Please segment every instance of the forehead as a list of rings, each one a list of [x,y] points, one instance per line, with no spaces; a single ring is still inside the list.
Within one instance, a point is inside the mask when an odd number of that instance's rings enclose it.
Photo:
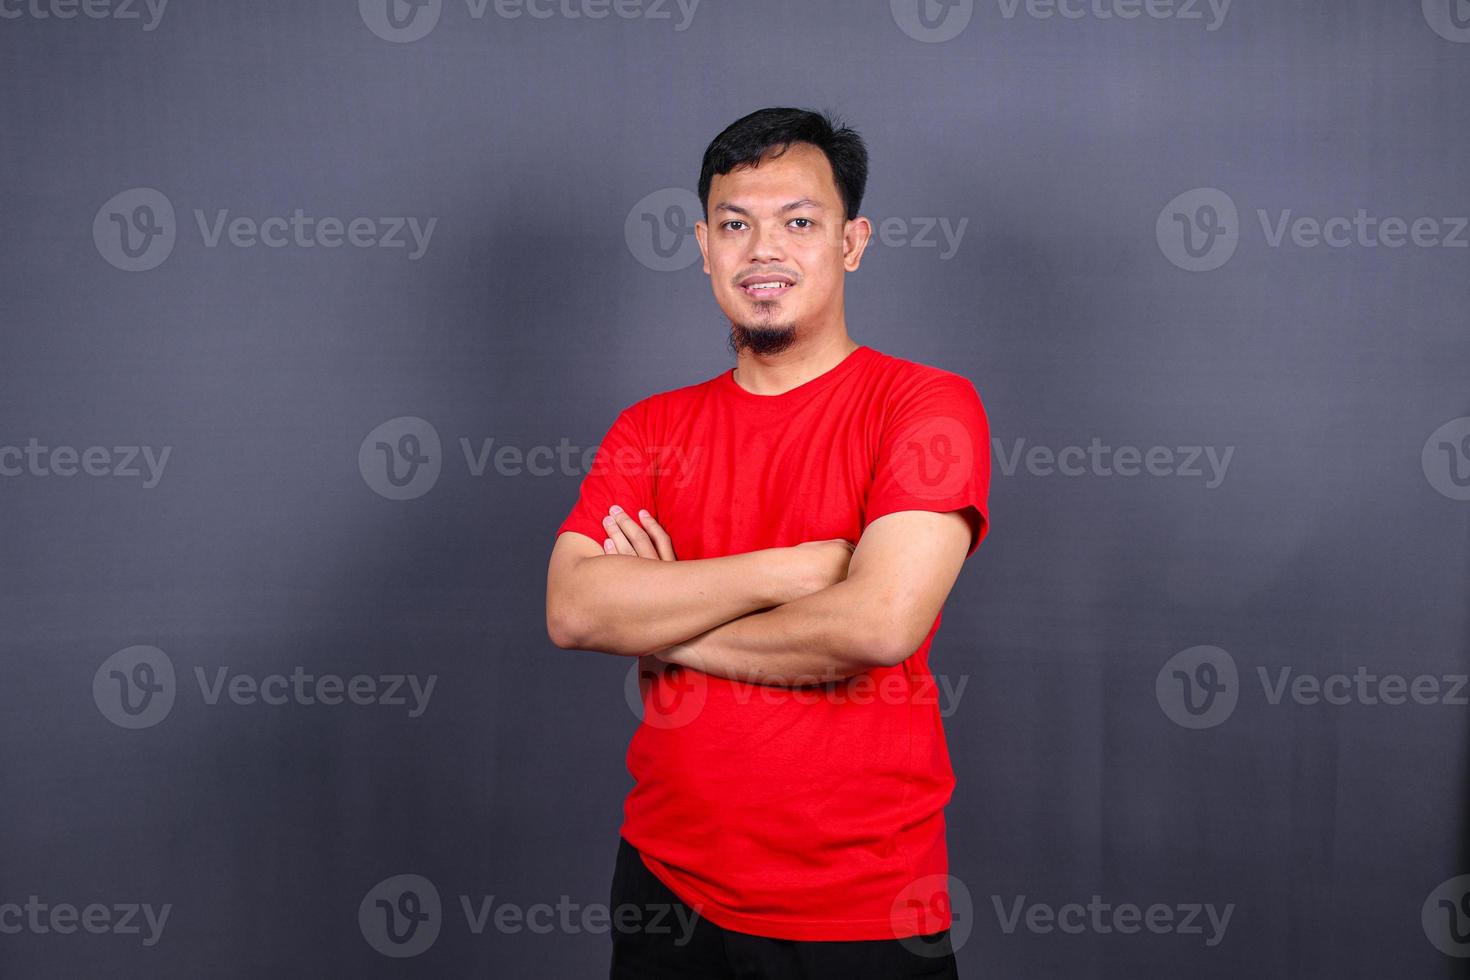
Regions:
[[[810,143],[793,143],[779,157],[767,153],[756,166],[738,166],[728,174],[716,175],[712,178],[710,194],[712,205],[725,200],[738,205],[768,205],[777,207],[791,200],[805,196],[836,208],[839,200],[833,171],[825,153]]]

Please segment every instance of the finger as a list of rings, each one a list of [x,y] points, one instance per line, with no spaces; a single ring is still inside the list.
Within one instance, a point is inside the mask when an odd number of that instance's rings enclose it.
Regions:
[[[616,554],[616,547],[610,538],[605,538],[603,544],[603,549],[605,554]]]
[[[639,517],[643,526],[654,542],[661,560],[670,561],[677,560],[669,534],[646,509],[639,511]]]
[[[623,555],[636,556],[637,552],[629,541],[616,520],[611,516],[606,516],[603,521],[604,531],[614,543],[616,552]]]
[[[617,522],[618,526],[634,549],[638,556],[653,559],[659,558],[659,554],[652,540],[640,525],[628,514],[615,504],[611,515]]]

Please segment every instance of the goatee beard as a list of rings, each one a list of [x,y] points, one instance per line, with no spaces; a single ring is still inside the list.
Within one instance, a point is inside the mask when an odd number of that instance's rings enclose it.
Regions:
[[[766,355],[779,353],[791,347],[796,341],[797,328],[794,323],[779,325],[752,325],[732,322],[732,328],[728,338],[729,349],[737,355],[744,349],[758,355]]]

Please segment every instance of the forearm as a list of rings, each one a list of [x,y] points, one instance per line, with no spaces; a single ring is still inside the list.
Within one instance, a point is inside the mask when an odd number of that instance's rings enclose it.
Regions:
[[[796,686],[843,679],[888,664],[889,646],[884,640],[894,626],[885,617],[885,604],[862,593],[849,579],[772,609],[743,616],[658,652],[658,658],[731,680],[777,686]]]
[[[714,558],[663,562],[630,555],[597,555],[579,559],[555,600],[564,617],[566,646],[621,655],[642,655],[695,636],[738,617],[785,602],[807,591],[806,570],[790,548],[773,548]]]

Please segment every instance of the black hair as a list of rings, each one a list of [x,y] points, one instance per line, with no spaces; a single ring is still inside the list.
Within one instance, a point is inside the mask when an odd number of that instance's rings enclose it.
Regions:
[[[753,112],[733,122],[711,141],[703,156],[698,191],[706,222],[709,217],[709,194],[713,176],[727,174],[740,165],[756,165],[769,150],[779,157],[793,142],[809,143],[822,150],[830,163],[848,221],[858,216],[867,178],[868,154],[862,136],[829,113],[786,107],[770,107]]]

